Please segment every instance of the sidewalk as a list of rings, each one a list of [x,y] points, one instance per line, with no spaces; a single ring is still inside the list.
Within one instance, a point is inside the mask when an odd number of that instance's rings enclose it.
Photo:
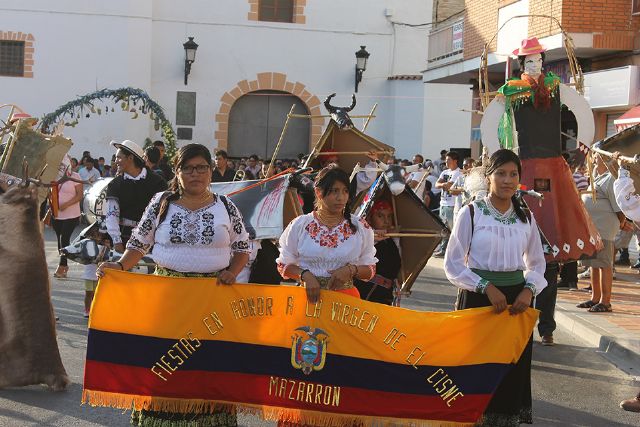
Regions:
[[[586,291],[571,291],[559,288],[558,293],[555,317],[558,327],[568,330],[602,352],[614,362],[626,366],[620,366],[634,375],[640,376],[640,273],[632,268],[616,266],[616,278],[613,282],[612,303],[613,313],[590,313],[585,309],[576,308],[576,304],[588,300],[590,294]],[[581,290],[589,286],[589,280],[581,280],[578,285]]]

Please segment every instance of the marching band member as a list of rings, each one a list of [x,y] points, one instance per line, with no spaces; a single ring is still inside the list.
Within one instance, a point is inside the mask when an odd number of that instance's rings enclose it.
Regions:
[[[376,263],[373,231],[367,223],[350,213],[349,177],[346,172],[333,165],[319,171],[315,181],[316,206],[313,212],[296,218],[286,228],[280,239],[281,253],[277,261],[282,277],[296,279],[304,283],[309,301],[313,304],[318,300],[320,289],[334,290],[359,297],[358,289],[354,287],[354,279],[369,280],[374,276]]]
[[[623,161],[618,160],[619,164],[618,178],[614,182],[614,191],[616,202],[626,217],[635,222],[640,222],[640,196],[636,191],[633,180],[628,169],[626,169],[626,165]],[[618,159],[619,157],[620,153],[614,153],[614,158]]]
[[[235,205],[224,196],[219,196],[209,191],[212,163],[211,153],[201,144],[188,144],[179,150],[175,164],[175,177],[168,192],[157,193],[146,208],[138,226],[134,229],[124,254],[118,263],[102,263],[98,269],[98,276],[102,276],[105,269],[112,268],[122,270],[130,269],[153,247],[152,255],[157,265],[155,274],[176,277],[217,277],[220,284],[232,284],[237,282],[237,277],[249,259],[248,233],[245,229],[241,214]],[[151,411],[133,411],[132,425],[200,426],[237,426],[236,415],[232,409],[222,408],[214,413],[198,414],[179,414]]]
[[[625,163],[619,159],[620,153],[615,151],[613,158],[618,160],[619,166],[618,177],[614,182],[614,191],[616,202],[626,217],[637,223],[640,222],[640,196],[636,191],[633,181],[628,170]],[[627,411],[636,412],[640,412],[640,391],[635,398],[629,399],[621,402],[620,407]]]
[[[115,162],[118,168],[118,175],[107,185],[106,202],[106,214],[105,221],[107,230],[115,251],[122,254],[125,250],[125,246],[133,229],[142,215],[145,208],[155,193],[167,189],[166,181],[145,166],[144,153],[141,147],[132,141],[126,140],[121,143],[112,141],[111,145],[117,149]],[[94,263],[85,266],[83,278],[85,286],[85,304],[84,317],[88,319],[90,309],[97,283],[96,279],[97,267]]]
[[[532,305],[532,299],[548,285],[544,277],[545,262],[542,244],[535,219],[524,212],[515,198],[515,194],[520,182],[521,166],[519,157],[511,150],[499,149],[491,157],[485,173],[489,180],[489,195],[462,208],[452,230],[444,262],[445,275],[453,284],[462,289],[458,308],[493,306],[495,312],[500,313],[508,308],[511,315],[520,314]],[[500,384],[480,421],[480,425],[493,426],[516,426],[522,423],[532,424],[531,373],[532,339],[528,344],[517,363]]]

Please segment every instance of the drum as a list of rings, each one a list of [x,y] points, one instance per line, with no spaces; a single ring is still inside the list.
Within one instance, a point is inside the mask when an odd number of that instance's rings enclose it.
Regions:
[[[104,217],[106,214],[106,203],[105,205],[107,185],[114,178],[110,177],[108,178],[103,178],[98,180],[90,187],[84,191],[84,197],[81,205],[84,216],[90,224],[96,221],[100,217]]]

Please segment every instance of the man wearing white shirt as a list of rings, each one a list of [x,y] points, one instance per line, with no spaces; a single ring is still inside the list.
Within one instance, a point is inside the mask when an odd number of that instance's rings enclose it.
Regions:
[[[440,158],[435,161],[434,164],[434,173],[438,176],[445,170],[449,167],[446,166],[446,158],[447,150],[441,150],[440,154]]]
[[[423,167],[424,159],[422,155],[416,154],[413,159],[413,165],[420,165],[420,169],[410,174],[407,180],[408,185],[412,188],[415,194],[422,200],[424,193],[424,182],[423,178],[427,171]]]
[[[377,163],[373,160],[371,160],[363,167],[370,170],[361,171],[356,174],[356,195],[365,190],[368,190],[375,181],[377,177]]]
[[[454,208],[456,203],[456,199],[460,197],[461,190],[457,189],[452,189],[455,183],[462,174],[462,172],[458,166],[459,156],[456,152],[451,151],[446,154],[446,164],[448,168],[441,173],[439,178],[436,183],[436,187],[442,190],[440,202],[440,217],[444,223],[448,226],[450,230],[453,228],[454,212]],[[448,242],[448,237],[444,237],[438,252],[434,253],[434,257],[444,257]]]
[[[84,190],[88,189],[91,185],[101,178],[101,175],[97,168],[94,167],[93,159],[89,157],[84,157],[84,167],[79,170],[79,174],[82,180],[86,182],[84,185]]]

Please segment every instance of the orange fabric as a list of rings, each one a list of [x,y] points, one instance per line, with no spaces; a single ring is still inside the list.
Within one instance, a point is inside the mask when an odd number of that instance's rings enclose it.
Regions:
[[[601,238],[582,202],[574,181],[569,167],[562,157],[554,158],[532,159],[522,159],[522,172],[521,183],[527,188],[537,190],[533,180],[540,179],[548,179],[550,183],[549,191],[543,191],[544,199],[541,207],[537,199],[525,195],[525,199],[539,226],[552,247],[555,245],[559,250],[558,256],[546,255],[547,262],[562,262],[579,259],[582,255],[591,255],[597,250],[602,248]],[[569,244],[569,252],[564,250],[565,244]],[[578,240],[582,242],[583,248],[581,249]],[[593,236],[594,244],[590,241]]]
[[[508,86],[527,87],[531,86],[530,85],[530,84],[523,80],[509,80],[507,83]]]

